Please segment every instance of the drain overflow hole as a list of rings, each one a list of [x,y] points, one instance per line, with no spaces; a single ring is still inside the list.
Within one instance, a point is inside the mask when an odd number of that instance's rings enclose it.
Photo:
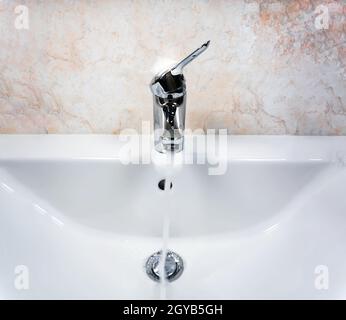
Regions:
[[[158,186],[160,190],[165,190],[166,180],[167,179],[163,179],[159,181]],[[170,189],[172,189],[173,185],[171,181],[170,185]]]

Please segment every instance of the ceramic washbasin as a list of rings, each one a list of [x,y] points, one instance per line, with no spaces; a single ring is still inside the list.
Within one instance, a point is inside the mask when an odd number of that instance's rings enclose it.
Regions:
[[[208,175],[209,164],[182,164],[172,178],[173,189],[169,192],[161,191],[157,184],[166,176],[153,164],[125,164],[118,158],[122,143],[117,136],[16,136],[2,135],[0,139],[0,298],[31,299],[75,298],[140,299],[158,299],[158,285],[146,276],[144,265],[148,256],[162,247],[162,228],[164,211],[170,211],[170,231],[169,248],[182,255],[185,265],[183,276],[167,286],[167,297],[173,299],[203,299],[282,298],[305,299],[346,298],[346,199],[345,195],[346,175],[346,137],[323,137],[237,136],[228,138],[227,169],[222,175]],[[29,278],[29,288],[21,290],[15,285],[18,274],[18,266],[26,266]],[[316,284],[321,268],[328,271],[328,288],[319,288]]]

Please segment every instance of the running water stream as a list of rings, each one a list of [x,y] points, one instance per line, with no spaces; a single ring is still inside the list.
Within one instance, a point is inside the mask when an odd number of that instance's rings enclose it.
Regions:
[[[170,152],[163,156],[163,160],[160,166],[162,170],[164,177],[164,190],[162,206],[163,211],[162,236],[162,245],[161,256],[159,264],[160,283],[160,287],[159,294],[161,300],[167,299],[167,288],[166,267],[166,262],[168,250],[168,246],[170,237],[170,224],[171,214],[173,209],[172,204],[173,204],[172,197],[173,175],[174,177],[175,167],[176,163],[175,162],[176,158],[174,153]]]
[[[167,175],[165,181],[165,186],[164,190],[165,194],[165,203],[166,207],[163,213],[162,240],[162,253],[159,266],[160,280],[160,299],[164,301],[167,297],[167,291],[166,293],[167,286],[166,271],[165,269],[167,256],[169,239],[170,235],[170,217],[171,207],[170,194],[171,190],[170,188],[172,181],[171,175]]]

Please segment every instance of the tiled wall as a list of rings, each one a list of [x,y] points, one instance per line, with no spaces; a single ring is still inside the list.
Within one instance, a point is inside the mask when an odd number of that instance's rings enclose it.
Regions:
[[[187,113],[187,128],[228,128],[231,134],[245,134],[346,135],[346,1],[283,0],[279,1],[249,0],[92,0],[44,0],[0,0],[0,133],[118,133],[125,128],[141,129],[141,120],[152,120],[152,99],[148,85],[155,72],[192,51],[207,40],[212,40],[209,49],[186,69],[188,90]]]

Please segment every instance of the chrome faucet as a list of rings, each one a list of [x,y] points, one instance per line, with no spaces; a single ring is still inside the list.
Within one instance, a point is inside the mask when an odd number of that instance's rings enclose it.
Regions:
[[[150,84],[150,88],[153,94],[154,128],[155,149],[163,154],[168,151],[177,152],[183,151],[184,139],[186,104],[186,88],[185,79],[182,72],[184,67],[208,48],[210,41],[208,41],[181,61],[171,68],[160,73],[154,77]]]

